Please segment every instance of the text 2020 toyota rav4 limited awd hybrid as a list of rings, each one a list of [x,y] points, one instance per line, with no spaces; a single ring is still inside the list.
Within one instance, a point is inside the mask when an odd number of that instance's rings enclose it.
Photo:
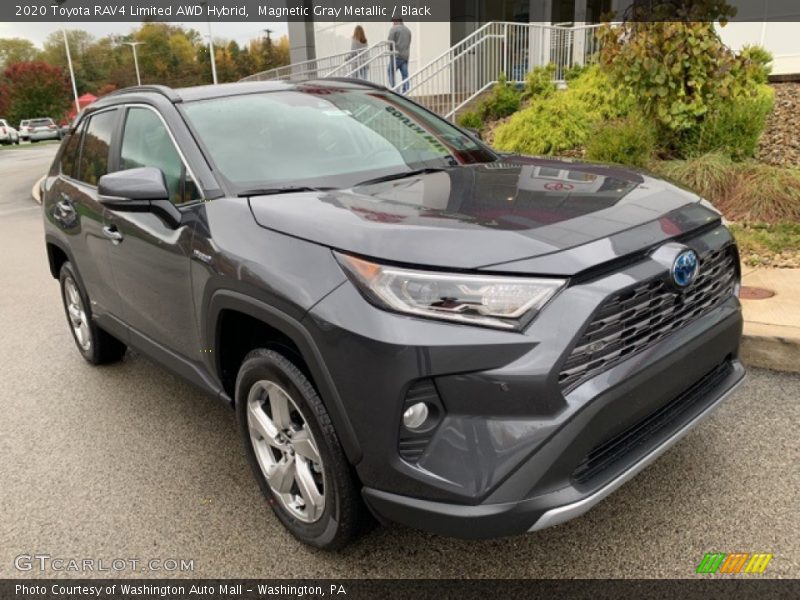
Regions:
[[[737,249],[718,212],[703,200],[662,180],[613,166],[497,154],[466,132],[388,90],[344,79],[295,83],[246,83],[177,90],[142,86],[109,95],[85,110],[64,141],[43,187],[46,242],[52,275],[60,280],[66,316],[80,353],[93,365],[118,360],[130,345],[235,407],[249,463],[276,516],[296,537],[317,547],[338,548],[356,535],[369,515],[453,536],[488,537],[538,530],[582,514],[659,456],[735,389],[745,374],[737,355],[742,326]]]

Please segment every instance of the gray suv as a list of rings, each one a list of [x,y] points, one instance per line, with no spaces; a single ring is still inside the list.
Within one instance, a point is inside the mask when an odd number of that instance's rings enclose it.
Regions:
[[[85,110],[66,137],[43,185],[45,238],[52,275],[60,282],[65,314],[79,352],[93,365],[121,359],[130,345],[236,409],[246,455],[275,516],[298,538],[319,548],[341,548],[375,518],[461,537],[504,536],[542,529],[582,514],[654,460],[722,402],[741,382],[745,372],[737,356],[742,327],[737,249],[718,212],[698,196],[646,174],[608,165],[496,153],[471,135],[400,95],[363,82],[331,79],[298,83],[258,82],[174,90],[160,87],[136,87],[106,96]]]

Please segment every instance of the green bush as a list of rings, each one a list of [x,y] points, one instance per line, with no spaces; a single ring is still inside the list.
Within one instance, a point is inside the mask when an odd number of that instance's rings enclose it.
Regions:
[[[509,121],[499,126],[495,131],[494,144],[499,150],[535,154],[556,154],[573,149],[586,143],[590,133],[602,120],[624,117],[634,104],[625,91],[614,87],[607,76],[597,67],[591,67],[571,82],[566,90],[540,94],[531,98],[527,107],[514,114]]]
[[[639,116],[631,115],[624,119],[606,122],[594,133],[590,135],[586,149],[586,157],[593,160],[644,167],[648,165],[654,155],[656,147],[656,132],[654,126]]]
[[[487,98],[482,101],[478,109],[478,113],[482,121],[495,120],[501,119],[509,116],[519,110],[522,96],[521,92],[508,82],[505,75],[501,74],[498,81]]]
[[[526,108],[513,115],[509,121],[499,126],[495,131],[494,146],[500,150],[539,155],[544,154],[556,154],[576,147],[585,143],[593,124],[586,110],[571,96],[564,92],[559,92],[550,97],[534,101]]]
[[[766,126],[767,119],[772,109],[774,100],[774,91],[769,86],[761,84],[756,87],[752,96],[742,95],[718,102],[707,115],[705,119],[692,129],[682,133],[676,140],[676,150],[679,155],[688,158],[695,157],[713,152],[720,152],[738,161],[753,157],[757,149],[759,139]]]
[[[527,99],[539,97],[547,97],[557,90],[553,79],[556,69],[555,64],[549,62],[549,64],[535,68],[526,75],[526,81],[523,93],[523,99]]]
[[[479,113],[475,111],[467,111],[457,117],[457,122],[461,127],[481,130],[484,125],[483,119]]]

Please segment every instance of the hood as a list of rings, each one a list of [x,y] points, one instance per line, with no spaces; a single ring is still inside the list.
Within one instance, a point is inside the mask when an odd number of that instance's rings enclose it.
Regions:
[[[251,211],[260,226],[337,249],[385,261],[442,268],[504,270],[502,265],[555,254],[546,270],[569,274],[653,245],[719,219],[719,213],[699,203],[698,197],[673,185],[640,172],[583,162],[506,156],[501,162],[451,168],[446,170],[340,190],[250,197]]]

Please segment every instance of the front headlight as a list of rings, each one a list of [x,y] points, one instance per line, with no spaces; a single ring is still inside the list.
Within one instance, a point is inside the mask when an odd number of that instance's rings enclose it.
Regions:
[[[334,253],[350,278],[367,299],[381,308],[407,314],[497,328],[518,330],[526,325],[566,282],[559,279],[545,279],[486,275],[454,274],[431,271],[423,271],[378,264],[344,254]]]

